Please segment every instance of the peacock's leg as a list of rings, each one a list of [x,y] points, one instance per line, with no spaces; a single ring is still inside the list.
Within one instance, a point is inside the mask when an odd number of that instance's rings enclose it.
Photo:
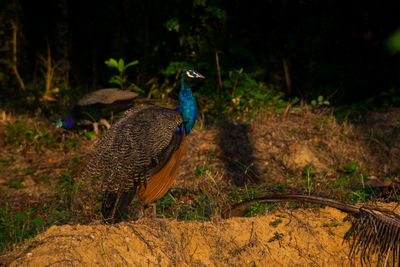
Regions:
[[[152,208],[152,217],[156,218],[157,216],[157,202],[154,202],[150,204]]]

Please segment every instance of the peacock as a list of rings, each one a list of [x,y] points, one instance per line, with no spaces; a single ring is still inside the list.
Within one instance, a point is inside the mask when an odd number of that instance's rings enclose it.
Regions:
[[[78,121],[87,120],[94,122],[93,125],[96,132],[97,130],[97,120],[107,128],[110,128],[110,124],[105,119],[110,112],[117,113],[126,110],[132,106],[132,99],[138,97],[138,93],[126,90],[115,88],[106,88],[104,89],[100,89],[85,95],[81,98],[73,108],[65,120],[58,120],[55,127],[60,128],[71,129],[75,127]]]
[[[195,124],[197,113],[196,101],[191,90],[191,81],[195,79],[204,79],[203,75],[192,69],[185,69],[182,74],[178,105],[176,109],[170,109],[152,105],[143,105],[129,109],[115,122],[98,143],[96,152],[87,165],[83,173],[85,176],[102,177],[102,214],[106,222],[118,222],[135,196],[144,204],[150,203],[160,198],[167,192],[175,178],[181,160],[185,153],[187,144],[186,137],[191,131]]]

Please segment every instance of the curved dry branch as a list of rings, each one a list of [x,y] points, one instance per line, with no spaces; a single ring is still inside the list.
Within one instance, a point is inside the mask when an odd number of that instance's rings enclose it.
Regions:
[[[344,239],[350,242],[350,249],[349,256],[352,258],[359,254],[362,263],[368,264],[371,256],[376,256],[378,260],[377,266],[400,266],[400,215],[390,210],[383,210],[377,207],[358,207],[354,205],[345,203],[331,199],[314,196],[300,195],[273,195],[271,196],[266,196],[246,201],[232,206],[221,216],[225,218],[233,217],[243,213],[250,205],[259,202],[280,202],[284,201],[305,202],[326,205],[352,214],[354,218],[352,220],[352,226],[346,234]]]

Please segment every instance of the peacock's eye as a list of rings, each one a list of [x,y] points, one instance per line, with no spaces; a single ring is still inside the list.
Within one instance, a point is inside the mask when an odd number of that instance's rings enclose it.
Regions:
[[[195,77],[195,73],[194,75],[193,71],[187,71],[186,74],[188,77],[193,78]]]

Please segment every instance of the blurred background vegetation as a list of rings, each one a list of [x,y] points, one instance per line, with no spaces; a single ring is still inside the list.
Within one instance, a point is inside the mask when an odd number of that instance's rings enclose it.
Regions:
[[[0,104],[7,109],[20,109],[34,112],[38,108],[51,118],[66,109],[83,94],[100,88],[117,86],[116,79],[125,87],[139,92],[143,97],[165,99],[170,96],[176,97],[180,69],[187,66],[193,67],[205,75],[207,79],[196,92],[202,109],[212,114],[245,112],[264,105],[280,105],[283,100],[303,99],[309,103],[321,97],[332,105],[374,108],[388,107],[400,104],[400,59],[398,51],[400,44],[400,20],[394,6],[376,1],[363,1],[303,0],[249,2],[220,0],[130,1],[78,1],[56,0],[50,1],[2,0],[0,6]],[[113,69],[109,59],[124,60],[122,69]]]

